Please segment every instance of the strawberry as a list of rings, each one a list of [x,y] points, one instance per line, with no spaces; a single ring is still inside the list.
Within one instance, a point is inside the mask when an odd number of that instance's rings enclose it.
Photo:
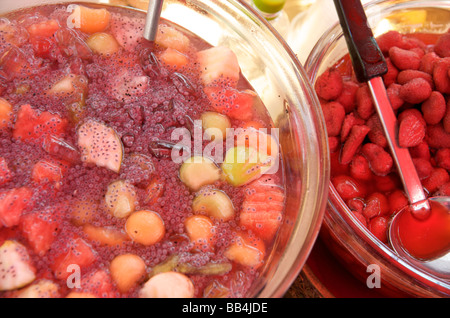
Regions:
[[[31,205],[31,198],[33,194],[32,190],[26,187],[22,187],[4,191],[0,193],[0,223],[7,227],[11,227],[19,224],[22,213]]]
[[[342,199],[347,200],[352,199],[356,197],[360,198],[364,198],[366,191],[365,187],[360,183],[351,177],[344,175],[340,175],[332,178],[332,182],[337,191],[342,198]]]
[[[96,259],[96,254],[92,249],[90,245],[80,238],[75,238],[70,240],[63,252],[56,256],[51,265],[51,269],[53,270],[56,277],[63,280],[69,278],[67,277],[71,274],[70,269],[70,265],[78,265],[81,269],[85,268],[94,263]]]
[[[340,160],[339,160],[341,164],[346,164],[350,163],[357,151],[359,149],[370,129],[367,125],[354,125],[351,130],[350,133],[343,146],[340,155]]]
[[[420,144],[423,140],[425,136],[426,132],[426,127],[424,124],[423,118],[419,118],[413,114],[409,114],[405,116],[399,117],[399,123],[398,141],[400,146],[405,148],[410,147],[414,147]]]
[[[34,109],[28,104],[21,106],[18,112],[13,131],[13,138],[32,143],[40,143],[45,136],[52,135],[62,137],[64,134],[68,124],[67,120],[60,117],[59,115],[48,112],[42,112],[40,113]]]
[[[2,185],[6,183],[11,180],[12,177],[11,172],[8,167],[8,165],[6,161],[3,157],[0,157],[0,185]]]
[[[276,184],[272,178],[268,177],[262,177],[245,187],[245,196],[240,215],[240,225],[251,231],[264,240],[269,241],[273,239],[281,224],[284,201],[285,197],[283,188]]]
[[[382,242],[386,244],[388,241],[387,232],[389,221],[386,217],[382,216],[379,216],[374,218],[369,222],[368,227],[371,233],[376,237]]]
[[[245,121],[251,119],[252,115],[252,111],[256,96],[254,92],[248,90],[244,91],[239,91],[235,89],[231,88],[224,88],[216,86],[205,87],[205,92],[207,96],[211,103],[212,108],[216,111],[234,119],[239,119]]]
[[[317,93],[319,97],[327,101],[334,100],[340,96],[342,92],[343,86],[343,81],[342,77],[339,72],[335,69],[331,69],[324,72],[317,80],[315,84],[315,88]]]
[[[384,176],[391,172],[394,162],[390,154],[378,145],[371,143],[367,143],[363,145],[361,150],[362,154],[366,157],[370,165],[370,167],[373,173],[380,176]]]
[[[445,98],[441,93],[437,91],[433,91],[428,99],[421,105],[421,109],[423,114],[423,117],[427,124],[432,125],[438,124],[444,117],[446,110],[446,103]]]
[[[20,227],[21,227],[21,231],[31,247],[35,253],[36,253],[40,256],[42,256],[49,250],[51,245],[56,237],[56,235],[58,228],[58,222],[50,215],[48,216],[43,213],[30,213],[22,216]]]
[[[334,136],[338,136],[341,131],[342,126],[345,118],[345,109],[340,103],[332,101],[334,102],[330,102],[322,104],[322,110],[324,117],[326,125],[327,133],[329,137]]]

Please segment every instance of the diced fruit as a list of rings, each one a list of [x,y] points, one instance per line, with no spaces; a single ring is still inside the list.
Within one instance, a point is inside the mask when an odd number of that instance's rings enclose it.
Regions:
[[[239,264],[244,266],[249,267],[256,269],[263,265],[264,259],[266,253],[264,243],[259,239],[255,237],[251,237],[241,233],[235,235],[235,237],[227,249],[224,254],[227,258]]]
[[[180,52],[185,52],[189,49],[190,41],[188,37],[187,37],[179,31],[172,27],[164,24],[160,24],[158,28],[156,36],[155,41],[158,45],[176,50]]]
[[[116,40],[111,34],[102,32],[103,33],[96,33],[90,36],[86,41],[87,44],[91,50],[95,53],[106,56],[111,55],[119,51],[120,47],[119,43]]]
[[[123,254],[118,256],[117,256],[111,261],[110,265],[110,269],[111,275],[116,284],[118,288],[122,293],[126,293],[136,286],[139,281],[145,276],[146,272],[146,264],[142,258],[134,254]]]
[[[117,173],[119,172],[123,158],[123,146],[121,141],[114,129],[103,124],[92,120],[89,120],[81,125],[78,131],[78,145],[81,149],[83,162],[95,164],[100,167],[104,167]]]
[[[60,27],[58,21],[54,20],[55,19],[51,19],[46,21],[40,22],[30,25],[27,29],[28,32],[31,37],[50,37],[54,35],[56,31],[61,28]]]
[[[35,253],[41,256],[45,255],[50,248],[56,237],[59,225],[59,222],[52,218],[53,210],[47,211],[40,213],[35,212],[23,215],[21,219],[21,231],[31,247]]]
[[[49,280],[43,279],[19,291],[14,296],[18,298],[59,298],[60,296],[59,290],[59,286],[55,283]]]
[[[182,165],[179,173],[180,179],[190,190],[194,191],[198,191],[202,187],[206,185],[212,184],[219,180],[220,180],[221,172],[219,167],[210,159],[205,157],[199,156],[195,156],[186,160]]]
[[[31,177],[33,181],[39,184],[52,184],[55,189],[59,189],[62,185],[63,176],[67,167],[64,163],[56,160],[52,160],[42,159],[33,166],[32,173]]]
[[[129,240],[128,236],[123,232],[113,227],[97,227],[90,224],[86,224],[82,227],[85,234],[86,234],[88,239],[95,243],[102,245],[111,246],[120,246],[125,242]]]
[[[222,169],[226,181],[232,185],[238,187],[249,183],[257,179],[266,173],[276,168],[276,161],[273,157],[258,151],[256,149],[243,146],[239,146],[229,149],[226,154],[224,161],[222,164]]]
[[[226,287],[221,284],[215,280],[208,284],[205,288],[203,292],[203,297],[206,298],[226,298],[230,297],[230,292],[229,288]]]
[[[147,186],[145,190],[145,194],[144,203],[149,204],[153,204],[157,203],[159,198],[161,198],[164,192],[164,183],[157,178],[154,178],[151,183]]]
[[[177,50],[171,48],[167,48],[166,50],[162,52],[159,56],[160,61],[165,65],[174,70],[179,70],[188,64],[189,60],[187,56]]]
[[[150,211],[138,211],[131,214],[126,221],[125,228],[128,235],[134,242],[147,246],[153,245],[161,241],[164,236],[166,232],[164,222],[160,216],[156,212]]]
[[[72,94],[80,94],[85,95],[88,84],[88,80],[85,76],[72,74],[69,74],[64,77],[52,85],[49,91],[48,90],[49,94],[55,95],[59,97],[64,98]]]
[[[147,91],[150,85],[149,77],[144,74],[142,70],[131,70],[126,68],[122,68],[112,74],[107,84],[108,92],[110,96],[118,101],[127,103],[128,102],[138,101],[140,96],[144,95]]]
[[[135,188],[132,184],[125,180],[119,180],[110,184],[107,189],[105,196],[106,209],[108,210],[110,214],[117,218],[125,218],[129,216],[135,209],[137,198],[137,194]]]
[[[6,129],[6,128],[10,127],[12,120],[12,106],[9,102],[2,98],[0,98],[0,130]]]
[[[8,167],[8,165],[6,161],[3,157],[0,157],[0,185],[2,185],[6,183],[11,180],[12,176],[11,172]]]
[[[168,271],[170,272],[166,272],[158,274],[149,279],[143,286],[139,293],[140,298],[194,298],[194,286],[192,282],[186,275],[176,272]]]
[[[84,292],[83,294],[86,295],[86,298],[93,298],[90,296],[94,296],[96,298],[116,298],[116,291],[113,285],[112,279],[108,273],[104,270],[96,270],[83,278],[81,283],[81,287]]]
[[[35,270],[31,263],[29,255],[25,247],[16,241],[7,240],[0,247],[0,291],[7,291],[17,289],[25,286],[35,280]]]
[[[85,33],[92,34],[97,32],[101,32],[107,29],[110,23],[111,15],[108,10],[104,8],[98,9],[90,8],[83,6],[79,6],[77,5],[74,10],[71,16],[75,19],[74,23],[75,27],[79,27],[80,30]],[[76,24],[79,23],[79,26]]]
[[[235,215],[235,210],[232,202],[228,195],[221,191],[217,190],[203,189],[205,190],[200,191],[193,201],[192,208],[194,213],[201,213],[206,214],[214,218],[225,221],[231,220]]]
[[[205,112],[201,115],[202,127],[205,132],[205,134],[209,136],[211,140],[216,140],[218,141],[226,139],[227,133],[227,129],[231,128],[231,124],[230,119],[226,116],[222,114],[215,112]]]
[[[78,265],[82,269],[86,268],[93,263],[96,259],[96,255],[89,244],[81,238],[75,238],[68,242],[66,249],[60,254],[55,258],[51,266],[52,270],[54,271],[55,277],[62,280],[67,279],[72,272],[70,270],[72,265]]]
[[[245,197],[240,214],[240,225],[251,231],[264,240],[269,241],[274,238],[281,224],[282,220],[285,196],[283,188],[276,184],[272,178],[266,177],[262,177],[245,187]]]
[[[199,69],[201,73],[201,78],[205,86],[220,82],[224,82],[230,86],[235,87],[239,79],[240,73],[240,68],[237,57],[233,51],[226,47],[218,46],[198,52],[197,56],[199,64]]]
[[[205,87],[204,91],[210,102],[212,107],[215,111],[225,115],[233,119],[237,119],[245,121],[251,119],[256,97],[257,97],[256,93],[250,90],[240,91],[229,87],[209,86]]]
[[[60,137],[64,136],[68,122],[67,120],[62,118],[58,115],[46,111],[40,113],[34,109],[28,104],[21,106],[18,112],[16,121],[14,126],[13,133],[13,138],[33,143],[37,143],[41,142],[43,138],[49,135]]]
[[[11,227],[19,224],[22,213],[31,205],[31,200],[33,193],[33,191],[26,187],[16,188],[4,191],[0,193],[0,223],[7,227]]]
[[[185,226],[187,234],[189,238],[194,244],[196,249],[203,251],[210,250],[214,242],[215,232],[214,233],[215,228],[213,223],[209,217],[202,215],[195,215],[188,217],[185,221]]]

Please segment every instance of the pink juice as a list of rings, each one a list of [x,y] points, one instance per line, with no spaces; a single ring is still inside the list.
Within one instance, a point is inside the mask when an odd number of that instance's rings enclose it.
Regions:
[[[201,297],[245,297],[263,267],[283,218],[284,196],[282,171],[268,170],[279,157],[277,144],[265,150],[260,145],[273,140],[270,134],[271,121],[261,101],[241,73],[234,52],[224,47],[213,48],[198,37],[163,19],[155,43],[147,43],[142,37],[145,20],[143,13],[111,7],[50,5],[11,13],[0,19],[0,297],[164,297]],[[215,128],[212,139],[225,149],[222,154],[216,150],[214,160],[203,154],[212,141],[201,139],[201,154],[195,146],[194,132],[199,130],[203,138],[208,128]],[[238,129],[246,136],[242,142],[237,136],[230,153],[226,148],[227,136],[218,133]],[[238,153],[255,154],[256,163],[244,156],[244,163],[229,162]],[[172,136],[179,131],[192,136],[181,146]],[[175,292],[170,288],[174,278],[182,280],[187,287]],[[259,149],[251,146],[251,139],[256,136]],[[203,155],[201,163],[186,160]],[[15,276],[6,270],[6,264],[16,271]],[[185,154],[182,161],[173,159]]]

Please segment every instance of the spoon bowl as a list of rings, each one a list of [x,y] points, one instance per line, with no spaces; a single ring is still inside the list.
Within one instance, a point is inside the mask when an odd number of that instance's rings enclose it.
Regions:
[[[450,197],[434,197],[428,199],[431,205],[432,210],[427,219],[418,219],[412,214],[409,206],[401,210],[392,218],[388,233],[391,245],[395,252],[402,258],[406,260],[415,266],[435,276],[450,281]]]

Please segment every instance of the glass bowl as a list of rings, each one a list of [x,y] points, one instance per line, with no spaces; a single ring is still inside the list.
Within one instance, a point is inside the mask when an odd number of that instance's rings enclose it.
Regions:
[[[267,107],[274,124],[279,130],[279,137],[282,150],[282,161],[287,189],[287,196],[284,222],[264,268],[261,277],[252,287],[247,297],[275,298],[282,297],[298,275],[306,261],[318,235],[326,206],[329,180],[329,156],[325,128],[317,97],[307,78],[305,71],[283,40],[266,21],[261,19],[245,1],[201,0],[186,1],[180,0],[165,0],[162,17],[171,21],[198,35],[212,45],[226,45],[236,53],[243,73],[260,96]],[[39,5],[57,3],[70,3],[70,1],[34,0],[7,0],[0,3],[0,14],[19,9]],[[131,1],[99,0],[97,1],[78,1],[120,6],[134,4],[141,9],[145,8],[146,1],[137,0]],[[141,10],[135,8],[129,10]]]
[[[391,249],[380,241],[373,235],[355,218],[334,187],[330,182],[329,200],[320,236],[330,250],[337,258],[351,273],[365,284],[375,268],[370,265],[378,265],[381,281],[380,292],[386,296],[397,297],[444,297],[450,295],[450,282],[441,279],[422,271],[403,259],[398,257]],[[445,33],[450,25],[450,1],[408,1],[401,0],[395,1],[378,0],[366,3],[364,7],[375,37],[391,30],[396,30],[402,33],[422,32],[431,33]],[[318,41],[309,56],[304,66],[313,85],[318,76],[348,53],[341,26],[337,23],[326,31]]]

